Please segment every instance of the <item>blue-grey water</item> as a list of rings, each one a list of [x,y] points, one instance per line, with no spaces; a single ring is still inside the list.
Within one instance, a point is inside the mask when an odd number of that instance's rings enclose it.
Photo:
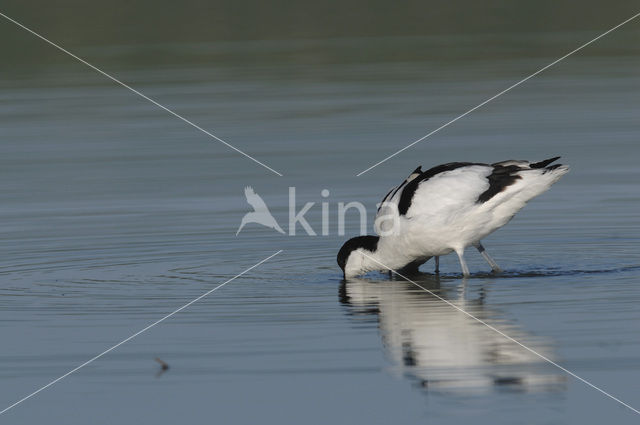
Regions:
[[[74,52],[284,174],[279,177],[16,27],[2,27],[26,51],[12,50],[0,82],[0,410],[8,406],[277,251],[282,253],[0,416],[2,423],[258,423],[621,424],[638,422],[637,414],[497,333],[501,331],[633,407],[640,410],[640,185],[640,62],[637,24],[617,31],[359,178],[357,173],[597,35],[598,31],[512,32],[490,35],[368,36],[164,43],[78,43]],[[416,285],[379,274],[343,283],[334,256],[344,240],[358,232],[357,213],[347,214],[347,235],[338,235],[338,202],[364,202],[372,221],[376,202],[413,169],[456,160],[492,162],[513,158],[541,160],[558,154],[573,170],[548,192],[530,203],[510,224],[485,240],[485,246],[506,272],[493,277],[477,252],[467,251],[473,278],[462,281],[456,257],[442,257],[440,277],[432,275],[433,263],[426,263]],[[288,231],[288,187],[296,187],[297,208],[315,202],[306,218],[319,236],[308,236],[299,224],[293,237],[251,223],[235,236],[243,215],[250,210],[242,191],[250,185],[262,196],[281,225]],[[328,203],[328,235],[322,235],[322,202]],[[455,309],[456,305],[494,328],[484,326]],[[161,374],[157,356],[171,367]]]

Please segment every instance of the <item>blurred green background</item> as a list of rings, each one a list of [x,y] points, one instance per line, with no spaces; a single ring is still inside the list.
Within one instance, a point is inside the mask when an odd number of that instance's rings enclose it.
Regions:
[[[493,43],[509,46],[509,40],[514,34],[568,32],[585,31],[585,42],[592,31],[604,31],[639,11],[637,2],[625,0],[611,2],[593,1],[510,1],[506,0],[474,1],[340,1],[332,0],[320,2],[272,1],[127,1],[119,0],[106,2],[65,0],[56,2],[9,0],[2,2],[1,11],[73,51],[79,47],[129,45],[129,51],[120,53],[118,60],[128,63],[173,63],[178,59],[196,61],[233,58],[249,62],[263,59],[258,51],[246,56],[239,52],[214,52],[205,57],[192,51],[181,52],[175,44],[257,40],[311,40],[356,37],[475,36],[500,38]],[[0,24],[0,41],[3,54],[1,69],[6,70],[36,63],[40,66],[66,60],[59,53],[35,38],[27,37],[15,26],[6,21]],[[380,53],[375,43],[348,53],[355,60],[403,60],[417,57],[430,58],[456,57],[455,40],[450,40],[451,49],[416,50],[408,48]],[[342,59],[340,51],[326,47],[294,56],[298,62],[329,62]],[[533,44],[526,55],[545,54],[545,45]],[[566,45],[554,45],[554,51],[573,48],[572,40],[565,40]],[[596,45],[584,54],[594,54],[602,50]],[[488,52],[478,49],[475,54],[481,56]],[[619,46],[623,50],[639,47],[635,46]],[[615,50],[607,49],[607,54],[618,54]],[[489,45],[489,53],[496,54]]]

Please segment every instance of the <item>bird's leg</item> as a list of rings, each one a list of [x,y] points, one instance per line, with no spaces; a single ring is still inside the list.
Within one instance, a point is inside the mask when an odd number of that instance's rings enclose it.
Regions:
[[[479,242],[473,244],[474,246],[479,252],[491,267],[494,273],[500,273],[503,271],[502,270],[493,259],[486,251],[483,245]]]
[[[470,276],[470,273],[468,267],[464,258],[464,249],[459,249],[461,250],[456,250],[457,255],[458,255],[463,274],[464,278]]]
[[[435,274],[439,274],[439,256],[435,256]]]

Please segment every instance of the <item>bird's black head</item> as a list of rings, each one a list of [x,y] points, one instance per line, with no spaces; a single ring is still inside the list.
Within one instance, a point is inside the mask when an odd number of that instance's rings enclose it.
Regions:
[[[343,244],[337,256],[337,260],[338,264],[342,270],[345,277],[349,274],[346,271],[350,254],[357,249],[362,248],[372,252],[376,251],[379,239],[379,236],[360,236],[352,238]]]

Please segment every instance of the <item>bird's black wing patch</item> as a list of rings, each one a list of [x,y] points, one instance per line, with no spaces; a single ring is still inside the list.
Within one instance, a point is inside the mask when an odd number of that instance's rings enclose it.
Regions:
[[[397,193],[399,191],[407,184],[407,182],[412,175],[416,174],[420,174],[422,173],[421,166],[418,166],[400,185],[396,187],[391,189],[383,199],[380,204],[380,205],[377,210],[379,212],[382,206],[387,199],[391,200]]]
[[[560,156],[559,156],[557,157],[556,157],[545,160],[535,163],[530,164],[530,168],[535,169],[543,168],[552,163],[560,158]]]
[[[466,162],[454,162],[440,165],[423,172],[407,184],[401,194],[398,205],[399,215],[405,215],[409,209],[414,195],[419,185],[423,182],[441,173],[454,170],[462,167],[476,165],[488,165],[486,164],[482,164]]]
[[[415,173],[419,174],[423,172],[421,168],[421,166],[419,166],[409,175],[417,174]]]
[[[502,191],[507,187],[515,183],[515,182],[522,177],[516,173],[524,169],[516,165],[505,166],[499,165],[494,166],[492,173],[487,177],[490,187],[478,197],[477,203],[484,203]]]
[[[400,188],[393,188],[389,190],[389,191],[382,200],[380,204],[377,209],[378,213],[380,210],[380,209],[387,199],[390,198],[391,193],[398,190]],[[403,184],[404,186],[404,183]]]

